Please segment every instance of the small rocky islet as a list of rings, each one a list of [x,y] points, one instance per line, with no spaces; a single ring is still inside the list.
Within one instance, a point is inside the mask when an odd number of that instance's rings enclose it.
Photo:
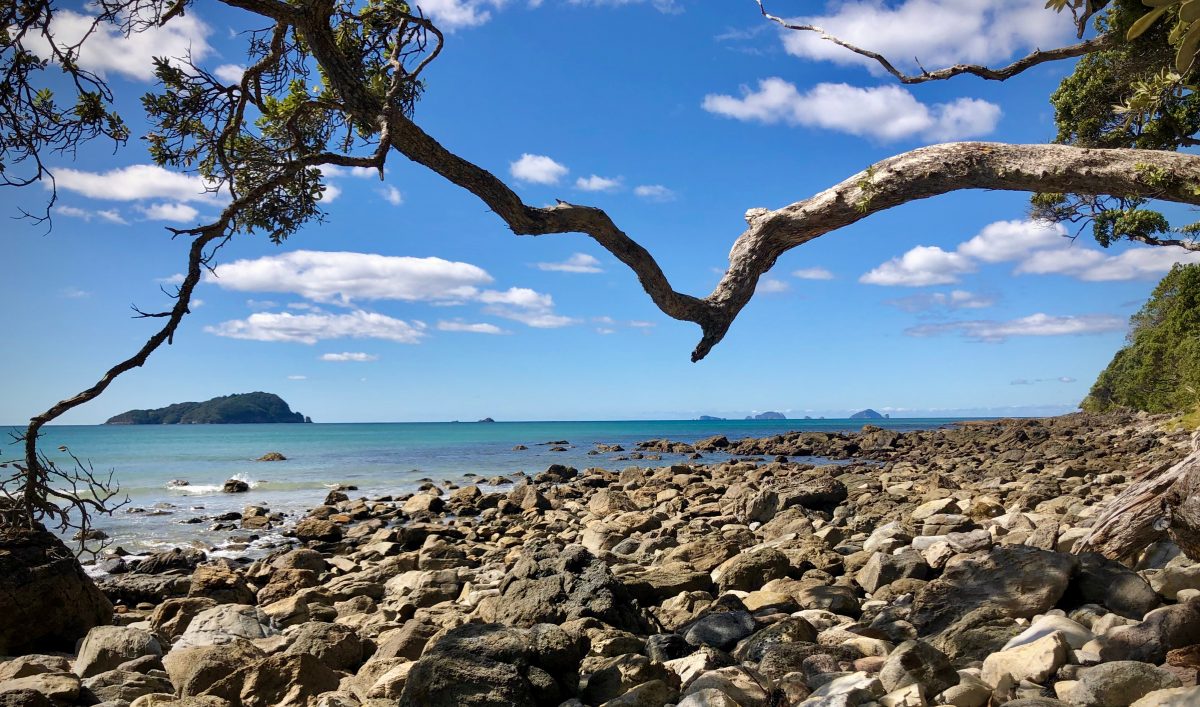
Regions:
[[[183,549],[129,562],[93,585],[50,534],[33,531],[5,539],[0,557],[0,604],[11,607],[0,621],[0,654],[19,655],[0,664],[0,706],[91,705],[149,707],[581,707],[920,707],[928,704],[961,707],[1180,707],[1200,705],[1200,568],[1165,537],[1123,564],[1096,554],[1071,553],[1104,506],[1143,471],[1174,463],[1190,451],[1189,432],[1169,429],[1164,418],[1132,414],[1075,415],[1039,420],[1004,420],[901,434],[869,426],[853,434],[801,433],[737,441],[718,436],[691,445],[659,439],[638,445],[644,452],[729,453],[731,460],[612,471],[554,466],[503,491],[429,486],[415,496],[353,499],[337,490],[289,530],[295,542],[261,559],[227,559]],[[246,528],[260,527],[271,511],[252,506],[242,518]],[[810,455],[842,461],[816,466],[793,459]]]

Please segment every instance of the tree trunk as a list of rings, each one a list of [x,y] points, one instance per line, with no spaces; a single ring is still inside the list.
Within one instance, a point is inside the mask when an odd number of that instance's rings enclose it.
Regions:
[[[1190,559],[1200,560],[1200,432],[1192,440],[1193,452],[1174,465],[1150,470],[1109,503],[1087,536],[1076,543],[1073,552],[1095,551],[1118,561],[1130,560],[1152,543],[1170,537]]]

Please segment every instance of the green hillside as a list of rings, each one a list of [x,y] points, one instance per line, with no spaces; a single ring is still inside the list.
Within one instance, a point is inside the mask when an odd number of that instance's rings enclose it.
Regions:
[[[1090,411],[1101,411],[1120,406],[1156,413],[1190,411],[1200,405],[1200,265],[1176,265],[1158,285],[1147,303],[1131,319],[1127,346],[1119,351],[1105,370],[1099,376],[1081,407]]]
[[[246,423],[300,423],[312,421],[298,412],[292,412],[289,405],[277,395],[263,392],[254,392],[219,397],[203,402],[187,402],[170,405],[159,409],[131,410],[110,418],[105,424],[118,425],[161,424],[223,424]]]

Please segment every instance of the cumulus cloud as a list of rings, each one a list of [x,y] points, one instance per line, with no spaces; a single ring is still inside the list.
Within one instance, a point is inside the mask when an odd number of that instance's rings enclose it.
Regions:
[[[193,61],[200,62],[213,50],[206,40],[212,30],[192,13],[176,17],[163,26],[154,26],[127,36],[113,23],[104,23],[94,27],[95,16],[59,8],[54,14],[51,32],[60,47],[68,47],[87,37],[80,48],[77,59],[79,66],[103,76],[114,73],[142,81],[152,81],[154,77],[154,58],[182,59],[189,56]],[[50,45],[40,35],[26,38],[27,45],[33,52],[44,58],[50,58]]]
[[[654,184],[656,185],[640,185],[635,187],[633,191],[636,196],[645,200],[650,201],[664,202],[673,200],[676,196],[675,192],[663,185]]]
[[[860,277],[860,282],[875,285],[916,287],[957,283],[960,275],[975,271],[975,265],[968,257],[955,252],[947,252],[936,246],[919,246],[910,250],[900,257],[891,259]]]
[[[917,337],[925,337],[957,333],[971,340],[986,342],[1001,342],[1011,337],[1032,336],[1055,336],[1097,334],[1123,330],[1126,324],[1124,319],[1109,315],[1071,315],[1055,316],[1041,313],[1007,321],[987,320],[962,321],[921,325],[904,330],[906,335]]]
[[[479,26],[488,22],[492,17],[491,9],[501,9],[507,0],[420,0],[415,4],[443,30],[452,31],[459,29]]]
[[[54,213],[57,215],[62,215],[74,218],[78,218],[86,221],[90,221],[95,218],[112,223],[122,225],[128,225],[128,221],[123,218],[118,211],[114,209],[100,210],[91,210],[83,209],[71,206],[54,206]]]
[[[1010,381],[1010,385],[1031,385],[1049,382],[1068,383],[1072,383],[1076,381],[1076,378],[1068,376],[1060,376],[1055,378],[1040,378],[1030,379],[1020,378]]]
[[[996,303],[995,297],[984,295],[963,290],[955,290],[948,292],[921,293],[909,296],[885,301],[885,303],[903,310],[911,312],[917,312],[941,309],[946,310],[977,309],[988,308]]]
[[[852,0],[831,4],[833,11],[829,14],[796,18],[799,23],[816,25],[848,42],[883,54],[895,63],[911,70],[919,68],[917,61],[930,69],[957,63],[995,63],[1038,48],[1049,48],[1069,41],[1073,29],[1068,12],[1057,15],[1046,13],[1044,0],[904,0],[898,3],[884,3],[877,0]],[[872,60],[846,50],[812,33],[784,30],[781,34],[785,50],[794,56],[843,64],[867,66],[873,73],[882,73],[881,67]]]
[[[179,203],[157,203],[139,209],[147,219],[177,222],[194,222],[199,214],[198,210],[190,205]]]
[[[1200,254],[1178,247],[1133,247],[1113,255],[1066,238],[1067,231],[1062,225],[1030,220],[1012,220],[993,222],[949,253],[933,246],[919,246],[865,274],[859,281],[870,284],[919,286],[956,283],[961,273],[972,272],[979,262],[990,263],[1015,262],[1014,274],[1064,275],[1087,281],[1124,281],[1159,277],[1177,263],[1200,263]]]
[[[995,222],[987,225],[975,236],[958,247],[959,253],[991,263],[1014,260],[1023,257],[1031,251],[1042,248],[1065,245],[1067,230],[1062,224],[1033,220],[1011,220]]]
[[[476,333],[494,335],[508,334],[509,332],[491,323],[472,323],[459,320],[444,320],[437,323],[437,329],[441,331],[453,332]]]
[[[804,280],[830,280],[834,279],[833,273],[827,269],[822,267],[811,267],[796,270],[792,272],[792,276]]]
[[[220,203],[221,198],[203,178],[171,171],[156,165],[141,164],[112,169],[104,172],[90,172],[68,168],[55,169],[56,185],[58,189],[77,193],[90,198],[117,201],[132,201],[159,198],[178,203]]]
[[[269,342],[292,342],[312,345],[323,340],[348,338],[365,339],[379,339],[408,344],[418,344],[425,336],[426,325],[419,321],[408,322],[377,313],[357,310],[343,314],[333,314],[321,312],[303,314],[258,312],[240,320],[232,320],[205,327],[206,332],[230,338]]]
[[[240,83],[245,71],[245,67],[235,64],[223,64],[216,67],[212,73],[218,78],[227,84],[235,84]]]
[[[340,353],[326,353],[319,356],[320,360],[330,362],[369,362],[378,360],[379,356],[362,352],[342,352]]]
[[[576,188],[585,191],[594,192],[613,191],[621,188],[621,178],[606,178],[594,174],[586,178],[582,177],[578,178],[575,183]]]
[[[383,199],[393,206],[399,206],[403,204],[403,197],[401,192],[395,187],[390,185],[386,185],[379,192]]]
[[[293,293],[318,302],[349,306],[354,300],[383,300],[446,302],[464,302],[479,296],[478,286],[492,282],[493,278],[483,269],[471,264],[432,257],[423,258],[348,252],[326,252],[301,250],[249,260],[245,259],[218,266],[210,280],[225,289],[249,292],[276,292]]]
[[[789,290],[790,286],[787,282],[773,278],[764,278],[757,283],[756,292],[766,294],[776,294],[785,292]]]
[[[510,172],[514,178],[525,182],[538,184],[551,185],[558,183],[560,179],[569,172],[568,168],[547,156],[524,153],[520,158],[510,164]]]
[[[582,253],[575,253],[562,262],[541,262],[536,264],[537,268],[544,271],[549,271],[575,273],[599,273],[603,272],[598,259],[588,254]]]
[[[738,120],[774,124],[780,123],[827,129],[887,141],[919,136],[933,140],[953,140],[984,135],[994,131],[1001,115],[1000,106],[978,99],[960,98],[951,102],[929,105],[919,102],[907,89],[892,85],[861,89],[842,83],[821,83],[802,93],[792,83],[773,76],[759,81],[757,91],[743,86],[741,97],[719,94],[708,94],[701,105],[709,112]]]
[[[647,4],[664,14],[677,14],[684,11],[677,0],[568,0],[569,4],[581,6],[612,7],[622,7],[632,5]],[[542,0],[537,0],[539,6]]]

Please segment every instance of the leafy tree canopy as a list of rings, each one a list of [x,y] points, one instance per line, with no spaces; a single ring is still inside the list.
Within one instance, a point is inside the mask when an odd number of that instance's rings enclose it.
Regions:
[[[1086,410],[1101,411],[1120,406],[1159,413],[1190,410],[1200,404],[1200,265],[1175,265],[1155,289],[1149,301],[1132,317],[1128,345],[1117,353],[1110,364],[1100,375],[1082,405]]]

